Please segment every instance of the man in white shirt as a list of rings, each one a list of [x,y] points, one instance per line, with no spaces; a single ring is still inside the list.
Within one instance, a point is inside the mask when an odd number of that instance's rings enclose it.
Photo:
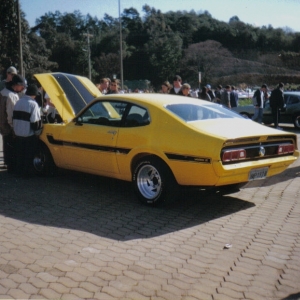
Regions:
[[[252,120],[257,122],[261,124],[263,119],[264,98],[264,96],[267,91],[267,85],[265,84],[263,84],[260,89],[257,89],[253,96],[254,97],[256,98],[256,105],[254,105],[254,114],[252,118]]]

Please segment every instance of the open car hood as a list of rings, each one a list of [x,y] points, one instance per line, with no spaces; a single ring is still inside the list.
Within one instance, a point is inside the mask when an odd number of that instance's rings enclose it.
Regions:
[[[101,95],[101,93],[98,89],[88,78],[80,76],[63,73],[45,73],[43,74],[35,74],[34,76],[39,82],[45,91],[49,96],[52,102],[65,123],[69,122],[90,102],[97,97]]]

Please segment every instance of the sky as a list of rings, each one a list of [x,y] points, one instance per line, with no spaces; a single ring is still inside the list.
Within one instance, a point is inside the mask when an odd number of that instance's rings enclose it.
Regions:
[[[31,27],[35,25],[35,20],[40,17],[49,12],[71,13],[78,9],[83,16],[88,14],[101,20],[106,14],[116,18],[119,16],[119,2],[121,14],[124,9],[132,7],[138,10],[142,18],[143,16],[142,7],[146,4],[164,13],[170,11],[185,11],[189,12],[193,10],[197,13],[207,11],[217,20],[228,22],[231,17],[236,16],[243,22],[259,27],[271,25],[274,28],[283,28],[288,27],[297,32],[300,32],[300,0],[182,0],[89,0],[19,0],[22,11],[27,15],[25,16]]]

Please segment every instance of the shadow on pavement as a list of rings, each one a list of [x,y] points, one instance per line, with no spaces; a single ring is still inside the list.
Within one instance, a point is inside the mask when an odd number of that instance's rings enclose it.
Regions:
[[[18,180],[3,170],[0,174],[0,192],[2,196],[0,200],[0,214],[6,217],[17,219],[29,223],[83,231],[95,234],[99,236],[119,240],[130,240],[140,238],[151,238],[194,226],[244,210],[254,207],[253,203],[241,200],[230,196],[224,197],[217,193],[205,191],[190,191],[181,193],[179,201],[164,207],[148,207],[141,204],[133,193],[131,183],[75,172],[63,171],[56,177],[45,178],[39,177]]]
[[[300,292],[298,293],[289,295],[288,297],[281,299],[284,300],[299,300],[300,298]]]
[[[293,179],[297,177],[300,177],[300,166],[294,166],[296,167],[291,166],[283,172],[277,175],[275,175],[271,177],[269,177],[263,180],[259,180],[250,182],[247,184],[247,187],[255,187],[270,186],[275,184],[279,182],[287,181]]]

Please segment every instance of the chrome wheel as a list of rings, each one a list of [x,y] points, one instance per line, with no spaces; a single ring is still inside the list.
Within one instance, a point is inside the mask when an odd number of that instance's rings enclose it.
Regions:
[[[153,156],[148,156],[138,161],[135,166],[132,176],[132,181],[135,192],[141,202],[148,205],[159,205],[163,203],[172,202],[177,199],[178,193],[178,185],[171,171],[165,162],[157,157]]]
[[[52,156],[48,148],[44,145],[40,145],[38,150],[33,160],[33,166],[36,173],[42,175],[53,175],[55,172],[56,167],[53,160]]]
[[[40,154],[40,155],[35,157],[33,161],[34,168],[36,171],[36,172],[40,173],[44,170],[45,166],[45,157]]]
[[[137,174],[137,186],[142,196],[150,200],[155,198],[161,193],[162,185],[162,180],[158,170],[153,166],[151,165],[143,165],[139,170]]]

